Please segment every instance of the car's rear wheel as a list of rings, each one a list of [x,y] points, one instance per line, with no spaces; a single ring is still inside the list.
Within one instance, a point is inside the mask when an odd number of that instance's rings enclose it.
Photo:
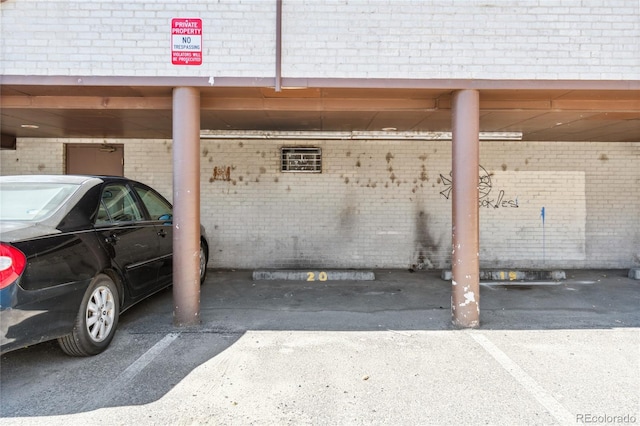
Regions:
[[[73,329],[71,333],[58,339],[60,346],[65,353],[72,356],[86,356],[95,355],[105,350],[109,345],[115,333],[119,316],[119,303],[118,290],[114,282],[106,275],[99,275],[93,281],[87,290],[83,298]]]
[[[204,283],[206,277],[207,269],[208,255],[207,248],[204,242],[202,240],[200,243],[200,249],[199,260],[200,264],[199,268],[200,274],[200,284]]]

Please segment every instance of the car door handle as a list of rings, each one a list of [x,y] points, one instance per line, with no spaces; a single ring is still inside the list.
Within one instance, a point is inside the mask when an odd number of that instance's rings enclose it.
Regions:
[[[112,233],[112,234],[105,238],[105,242],[109,244],[115,244],[119,239],[119,238],[116,233]]]
[[[162,229],[157,233],[158,235],[159,236],[163,238],[167,236],[167,234],[164,229]]]

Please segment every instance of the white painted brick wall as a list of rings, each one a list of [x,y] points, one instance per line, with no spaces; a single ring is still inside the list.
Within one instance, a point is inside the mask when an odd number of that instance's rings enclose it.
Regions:
[[[284,77],[333,78],[405,78],[552,79],[637,80],[640,76],[640,3],[636,0],[495,0],[491,1],[423,0],[284,0],[283,5],[282,73]],[[132,0],[87,1],[49,0],[20,0],[0,3],[0,74],[17,75],[194,76],[215,76],[273,77],[275,73],[275,0],[194,0],[189,2]],[[175,17],[198,17],[203,19],[203,66],[175,66],[170,63],[170,20]]]
[[[515,144],[492,142],[486,142],[481,145],[481,162],[489,170],[556,172],[575,172],[584,173],[586,218],[584,234],[585,254],[584,267],[615,267],[626,268],[633,264],[640,264],[640,227],[638,223],[640,216],[640,170],[632,165],[640,161],[640,143],[623,143],[619,144],[597,143],[580,144],[547,142],[543,143],[528,142]],[[547,231],[557,218],[564,220],[574,214],[570,209],[579,209],[583,200],[580,194],[561,182],[552,187],[565,197],[565,211],[556,213],[547,211]],[[576,260],[569,263],[580,268],[580,262]],[[541,247],[542,242],[533,243]],[[575,241],[574,250],[579,243]]]
[[[586,261],[585,242],[586,208],[585,201],[585,173],[581,171],[559,171],[555,170],[537,171],[509,171],[496,170],[490,171],[492,188],[488,195],[482,199],[480,214],[480,237],[481,247],[480,256],[482,264],[503,267],[510,267],[513,258],[517,258],[521,267],[540,267],[547,264],[560,266],[556,260],[561,259],[565,262],[582,262]],[[542,208],[546,209],[542,222]]]
[[[421,264],[425,267],[450,268],[451,238],[451,201],[445,197],[451,165],[451,143],[439,141],[304,141],[304,145],[317,145],[323,149],[323,174],[279,173],[279,148],[287,143],[270,140],[203,140],[201,144],[201,219],[207,230],[212,244],[212,267],[236,268],[295,267],[403,268]],[[631,165],[640,163],[640,143],[510,142],[481,142],[481,164],[491,179],[491,191],[485,196],[481,209],[481,267],[627,268],[640,263],[640,169]],[[154,186],[168,198],[172,199],[172,141],[114,139],[106,142],[125,145],[125,175]],[[0,150],[1,174],[64,173],[64,143],[101,143],[105,140],[18,139],[17,151]],[[214,168],[230,169],[230,181],[214,180]],[[540,214],[542,206],[546,209],[544,236]]]
[[[65,166],[64,151],[64,143],[56,139],[45,140],[39,139],[21,138],[16,141],[16,150],[0,150],[0,174],[4,175],[21,174],[63,174]]]
[[[170,201],[172,201],[173,195],[172,191],[173,185],[173,162],[172,140],[155,140],[141,139],[131,140],[125,139],[125,157],[124,172],[125,176],[145,183],[151,186],[158,191]],[[117,142],[122,144],[122,139]]]
[[[254,77],[273,76],[275,67],[275,2],[258,0],[224,0],[214,1],[196,0],[188,2],[157,0],[151,2],[144,0],[105,0],[92,2],[59,0],[22,0],[0,3],[0,48],[2,59],[0,63],[0,74],[14,75],[173,76],[245,76]],[[171,64],[170,28],[172,18],[203,18],[203,66],[177,66]]]
[[[0,175],[25,174],[65,174],[65,143],[80,144],[100,144],[105,143],[124,144],[124,152],[125,158],[124,171],[125,175],[144,182],[152,186],[170,200],[172,199],[172,140],[118,139],[105,141],[104,139],[59,139],[17,138],[16,150],[0,150]]]

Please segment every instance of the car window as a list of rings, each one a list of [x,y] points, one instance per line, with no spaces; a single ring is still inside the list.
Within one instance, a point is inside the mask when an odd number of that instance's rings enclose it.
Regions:
[[[0,184],[0,219],[5,220],[30,221],[37,221],[45,218],[49,216],[59,208],[80,186],[76,184],[70,184],[50,182],[8,182]]]
[[[103,189],[100,206],[96,220],[96,224],[100,224],[120,222],[140,221],[144,218],[135,200],[134,196],[126,185],[120,184],[109,184]]]
[[[135,190],[141,199],[150,215],[153,220],[171,220],[172,213],[172,209],[171,205],[152,189],[135,186]]]

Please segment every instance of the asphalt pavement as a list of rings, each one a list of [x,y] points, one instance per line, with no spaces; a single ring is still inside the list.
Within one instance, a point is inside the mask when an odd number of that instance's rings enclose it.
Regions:
[[[172,289],[161,292],[123,314],[114,340],[107,352],[91,358],[68,358],[52,341],[3,355],[0,361],[0,425],[480,425],[559,425],[640,424],[640,281],[628,278],[627,271],[566,271],[566,281],[482,282],[480,303],[481,327],[469,331],[452,327],[450,311],[451,283],[440,279],[440,271],[375,270],[375,281],[252,280],[252,271],[211,271],[201,290],[201,327],[175,328],[172,323]]]

